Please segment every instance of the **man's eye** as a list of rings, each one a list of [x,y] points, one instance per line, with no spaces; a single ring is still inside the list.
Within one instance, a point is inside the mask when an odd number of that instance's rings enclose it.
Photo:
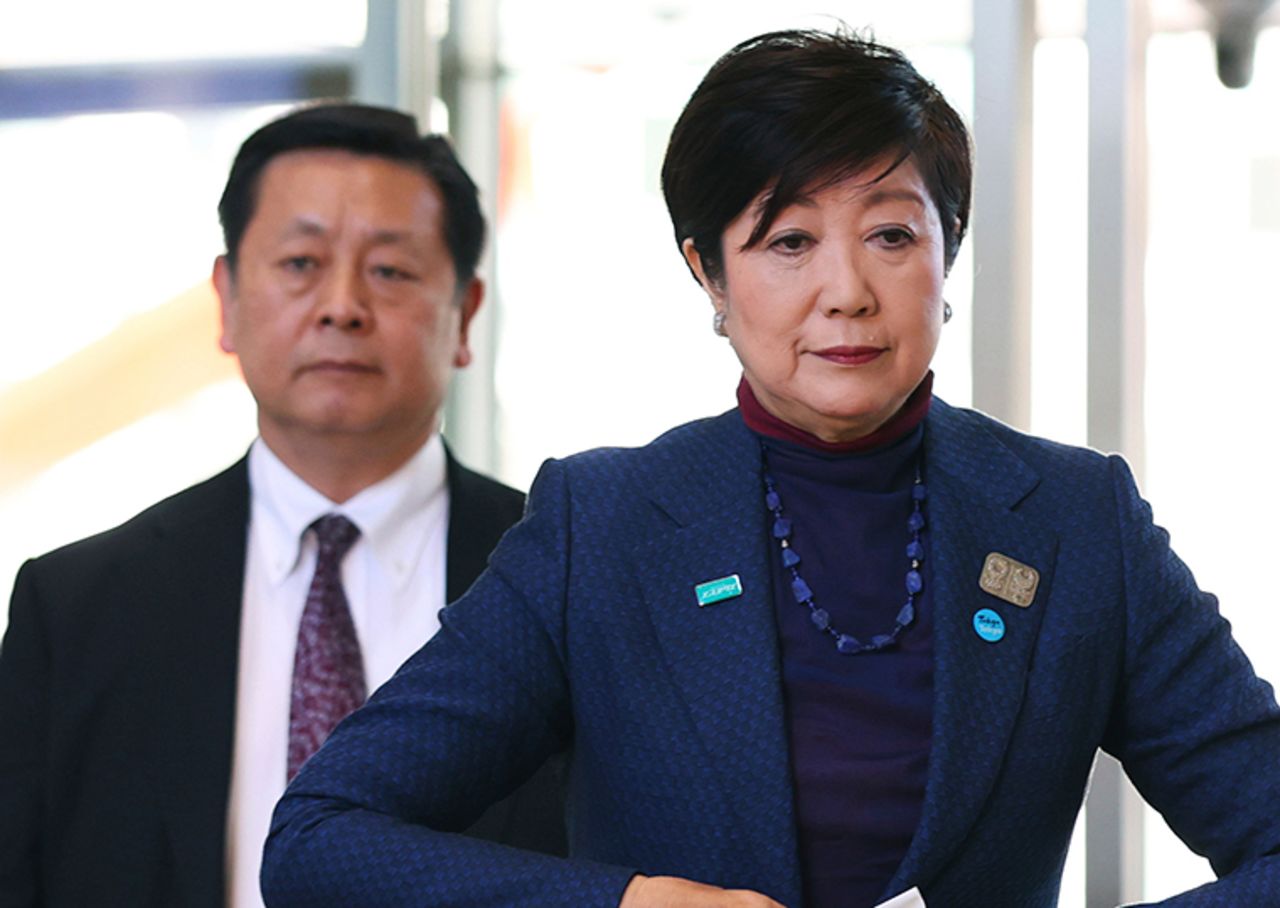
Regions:
[[[375,265],[372,269],[373,273],[378,277],[383,279],[401,281],[412,280],[414,276],[409,272],[391,265]]]
[[[304,273],[315,268],[317,264],[316,260],[310,256],[289,256],[282,260],[282,265],[286,270],[297,273]]]

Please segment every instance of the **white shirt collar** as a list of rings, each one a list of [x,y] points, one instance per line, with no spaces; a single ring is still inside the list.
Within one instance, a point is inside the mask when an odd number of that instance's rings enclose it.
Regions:
[[[365,546],[398,588],[408,581],[427,541],[426,524],[431,518],[429,505],[446,492],[446,458],[440,435],[435,434],[397,471],[340,504],[331,501],[292,472],[259,437],[250,448],[248,464],[255,532],[259,532],[269,582],[275,587],[298,568],[303,550],[303,534],[316,519],[330,513],[342,513],[362,531],[357,546]]]

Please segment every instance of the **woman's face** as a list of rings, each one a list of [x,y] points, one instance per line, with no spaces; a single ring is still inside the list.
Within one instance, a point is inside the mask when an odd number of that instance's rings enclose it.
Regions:
[[[723,279],[717,283],[707,280],[691,241],[685,242],[685,253],[716,308],[725,314],[724,328],[758,400],[772,414],[827,441],[847,441],[875,431],[897,411],[926,374],[937,345],[942,322],[943,242],[939,215],[913,162],[909,159],[878,182],[869,182],[888,165],[879,161],[837,184],[810,194],[780,213],[758,245],[742,249],[758,221],[759,197],[726,227],[722,239]]]

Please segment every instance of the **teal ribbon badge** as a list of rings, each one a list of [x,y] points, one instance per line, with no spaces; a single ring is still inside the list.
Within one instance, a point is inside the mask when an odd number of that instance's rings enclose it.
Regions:
[[[739,575],[735,574],[699,584],[695,587],[695,593],[699,607],[704,607],[728,599],[734,598],[742,595],[743,589]]]

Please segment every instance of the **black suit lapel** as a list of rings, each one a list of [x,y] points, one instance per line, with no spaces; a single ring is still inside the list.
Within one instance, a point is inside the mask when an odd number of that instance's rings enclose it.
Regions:
[[[228,470],[188,493],[182,508],[168,515],[157,525],[153,559],[149,559],[137,587],[150,603],[152,631],[162,636],[155,650],[166,663],[155,667],[160,706],[154,720],[157,750],[155,796],[168,829],[174,863],[175,888],[183,895],[182,905],[222,908],[224,901],[226,818],[234,739],[239,637],[250,496],[245,459]]]
[[[175,888],[182,894],[184,907],[223,908],[225,900],[226,818],[234,749],[239,643],[250,500],[247,461],[243,459],[221,474],[183,494],[181,500],[157,521],[152,555],[138,569],[136,588],[147,612],[139,632],[156,635],[148,650],[158,654],[154,671],[158,708],[146,726],[153,728],[156,755],[154,793],[167,829],[174,864]],[[451,498],[446,587],[450,600],[461,595],[486,566],[488,554],[506,529],[522,515],[523,495],[465,468],[448,455],[446,468]]]
[[[487,565],[489,555],[505,531],[522,517],[524,496],[518,492],[460,465],[446,447],[446,473],[450,499],[446,562],[446,602],[451,602],[462,596]]]

